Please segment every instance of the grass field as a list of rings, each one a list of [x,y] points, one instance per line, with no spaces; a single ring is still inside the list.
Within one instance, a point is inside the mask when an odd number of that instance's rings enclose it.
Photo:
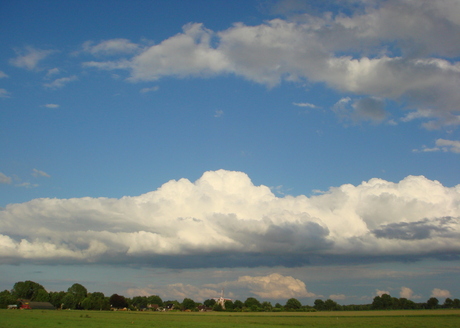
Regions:
[[[7,328],[63,328],[86,327],[84,328],[129,327],[253,327],[314,327],[318,328],[325,327],[361,327],[365,328],[376,327],[407,328],[405,327],[426,328],[442,327],[447,328],[460,328],[460,310],[375,311],[296,313],[289,312],[277,313],[236,313],[222,312],[196,313],[174,312],[165,313],[151,312],[116,312],[82,311],[9,310],[0,310],[0,328]]]

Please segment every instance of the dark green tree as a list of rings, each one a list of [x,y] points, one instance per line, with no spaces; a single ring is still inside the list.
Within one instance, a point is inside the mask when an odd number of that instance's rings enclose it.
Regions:
[[[260,307],[261,309],[261,304],[256,298],[250,297],[249,298],[248,297],[244,303],[244,306],[252,311],[259,311]]]
[[[284,307],[285,309],[290,310],[299,310],[302,306],[301,302],[295,298],[291,298],[289,299],[288,299]]]
[[[431,297],[427,302],[427,304],[428,308],[433,309],[437,308],[439,303],[439,300],[437,298],[433,297]]]
[[[73,308],[77,309],[81,309],[81,303],[87,296],[87,289],[79,283],[76,283],[72,285],[72,286],[68,288],[67,293],[71,294],[73,297],[74,306]]]
[[[271,312],[273,310],[273,306],[272,306],[271,302],[265,301],[263,303],[262,301],[261,307],[263,311],[267,312]]]
[[[224,303],[225,307],[225,310],[228,311],[232,311],[234,309],[234,305],[232,301],[230,300],[226,300]]]
[[[196,304],[192,299],[188,298],[184,298],[182,305],[183,309],[188,310],[195,310],[196,306]]]
[[[244,307],[244,303],[243,302],[239,300],[235,300],[233,303],[234,310],[235,309],[242,309]]]
[[[453,306],[454,304],[453,300],[450,298],[446,298],[444,304],[443,303],[443,308],[452,308],[455,306]]]
[[[109,301],[112,308],[122,309],[123,308],[128,307],[129,304],[124,296],[116,294],[112,294],[114,295],[110,296]]]
[[[49,295],[49,302],[53,304],[54,307],[58,309],[62,307],[61,306],[63,302],[63,300],[66,294],[64,291],[59,291],[61,292],[50,292]]]
[[[152,295],[148,297],[147,298],[147,304],[155,305],[155,304],[161,307],[163,306],[163,302],[161,298],[157,295]]]
[[[208,299],[204,301],[203,304],[207,307],[212,308],[216,303],[217,302],[213,299]]]
[[[42,285],[32,281],[28,280],[26,281],[20,282],[16,282],[11,292],[17,300],[18,299],[27,299],[33,301],[34,301],[37,294],[39,290],[45,290],[45,289]]]
[[[35,295],[33,300],[39,302],[48,302],[50,301],[50,297],[48,292],[46,290],[42,289],[41,289],[37,291],[36,295]]]
[[[12,305],[17,304],[17,298],[12,295],[10,291],[6,290],[5,290],[1,292],[0,293],[0,308],[7,308],[8,305]]]
[[[314,308],[319,311],[323,311],[325,309],[325,305],[323,300],[319,299],[316,299],[314,302]]]

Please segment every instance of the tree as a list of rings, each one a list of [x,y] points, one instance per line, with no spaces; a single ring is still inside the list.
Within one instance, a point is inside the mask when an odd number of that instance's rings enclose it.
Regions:
[[[338,309],[339,308],[338,304],[334,301],[330,299],[328,299],[324,302],[324,306],[325,310],[329,311],[333,311]]]
[[[261,303],[256,299],[252,297],[248,297],[244,303],[244,306],[252,311],[258,311],[261,307]]]
[[[427,304],[428,308],[433,309],[434,309],[438,306],[439,302],[438,298],[432,297],[427,301]]]
[[[325,309],[325,306],[324,301],[323,301],[320,299],[316,299],[314,302],[314,307],[316,310],[321,311]]]
[[[45,290],[45,289],[42,285],[32,281],[28,280],[27,281],[21,282],[16,282],[11,293],[13,294],[16,299],[22,299],[35,300],[35,298],[39,290]]]
[[[453,308],[454,306],[454,301],[450,298],[446,298],[444,303],[443,306],[445,308]]]
[[[234,309],[234,303],[230,300],[226,300],[224,303],[225,306],[225,310],[230,311]]]
[[[233,308],[236,309],[242,309],[244,307],[244,303],[243,302],[239,300],[235,300],[233,303]]]
[[[48,302],[50,301],[50,297],[48,292],[44,289],[39,289],[34,297],[34,301],[41,302]]]
[[[128,303],[124,296],[116,294],[113,294],[109,299],[110,304],[112,308],[118,308],[116,309],[128,307]]]
[[[157,295],[152,295],[147,298],[147,304],[155,305],[153,304],[155,304],[161,307],[163,306],[163,302],[161,298]]]
[[[217,302],[213,299],[208,299],[204,301],[203,304],[207,307],[212,308],[216,303]]]
[[[17,298],[16,298],[12,295],[10,291],[6,290],[0,292],[0,308],[7,308],[8,305],[12,305],[17,303]]]
[[[76,283],[69,287],[67,291],[67,292],[73,295],[75,304],[75,308],[81,308],[81,303],[87,296],[87,289],[83,286],[80,284]]]
[[[302,306],[301,302],[296,299],[297,298],[291,298],[289,299],[288,299],[284,307],[289,310],[299,310]]]
[[[192,299],[188,298],[184,298],[182,305],[184,309],[193,310],[196,308],[196,304]]]
[[[63,302],[63,300],[66,294],[64,291],[59,291],[61,292],[50,292],[49,295],[49,302],[52,303],[55,308],[61,308],[61,306]]]
[[[265,301],[263,303],[262,301],[261,307],[263,311],[267,312],[271,312],[273,310],[273,306],[272,306],[271,302]]]
[[[132,303],[135,308],[140,309],[147,308],[148,302],[148,300],[146,296],[137,296],[132,298]]]

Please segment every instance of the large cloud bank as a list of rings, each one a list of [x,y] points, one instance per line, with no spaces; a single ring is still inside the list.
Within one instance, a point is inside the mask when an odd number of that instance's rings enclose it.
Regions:
[[[200,23],[189,24],[183,27],[183,32],[150,47],[137,47],[128,40],[109,40],[97,45],[85,44],[85,51],[93,54],[110,53],[115,44],[117,53],[137,50],[136,56],[113,60],[85,62],[84,66],[110,70],[123,69],[130,71],[130,81],[153,81],[166,76],[206,76],[233,74],[255,82],[273,86],[283,81],[301,81],[320,82],[340,91],[354,94],[361,98],[354,99],[351,116],[355,121],[359,115],[364,119],[380,121],[385,117],[384,99],[403,101],[411,111],[401,119],[406,122],[420,117],[426,120],[424,126],[429,129],[447,125],[460,125],[459,107],[460,65],[460,2],[456,0],[408,0],[364,1],[353,1],[362,5],[354,7],[352,14],[344,14],[349,8],[344,8],[343,13],[335,14],[328,12],[318,15],[304,14],[286,19],[275,19],[256,26],[248,26],[238,22],[226,30],[216,32],[208,29]],[[376,101],[380,110],[375,112]],[[351,2],[340,2],[346,6]]]
[[[267,186],[254,186],[246,173],[221,170],[207,172],[194,183],[186,179],[169,181],[156,190],[136,197],[110,198],[37,199],[21,204],[10,204],[0,212],[0,263],[18,263],[22,262],[51,263],[99,262],[106,263],[127,263],[171,267],[187,267],[277,265],[293,266],[305,263],[312,257],[325,259],[347,257],[356,258],[447,256],[460,254],[460,185],[450,188],[420,176],[410,176],[397,183],[374,178],[357,186],[345,185],[330,189],[327,193],[313,197],[297,196],[276,197]]]

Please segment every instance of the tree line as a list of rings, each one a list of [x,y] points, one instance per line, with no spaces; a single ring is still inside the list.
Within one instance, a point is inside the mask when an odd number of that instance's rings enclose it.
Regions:
[[[74,284],[65,291],[55,292],[49,292],[40,284],[29,280],[15,283],[12,290],[5,290],[0,293],[0,308],[5,308],[9,305],[18,304],[21,299],[38,302],[49,302],[57,309],[103,310],[118,309],[140,310],[165,308],[183,311],[197,311],[201,309],[219,311],[245,311],[258,312],[303,311],[345,311],[378,310],[419,309],[454,308],[460,308],[460,299],[454,299],[446,298],[444,304],[440,304],[438,299],[432,297],[423,303],[416,303],[405,298],[396,298],[386,294],[374,297],[372,304],[352,305],[341,305],[330,299],[325,300],[316,299],[313,306],[303,305],[295,298],[288,299],[284,305],[277,303],[273,306],[271,302],[265,301],[261,302],[252,296],[243,301],[237,300],[226,300],[223,306],[214,299],[208,299],[201,303],[186,297],[182,302],[175,300],[163,301],[159,295],[143,296],[137,296],[129,298],[116,294],[107,297],[101,292],[95,292],[89,293],[85,287],[78,283]]]

